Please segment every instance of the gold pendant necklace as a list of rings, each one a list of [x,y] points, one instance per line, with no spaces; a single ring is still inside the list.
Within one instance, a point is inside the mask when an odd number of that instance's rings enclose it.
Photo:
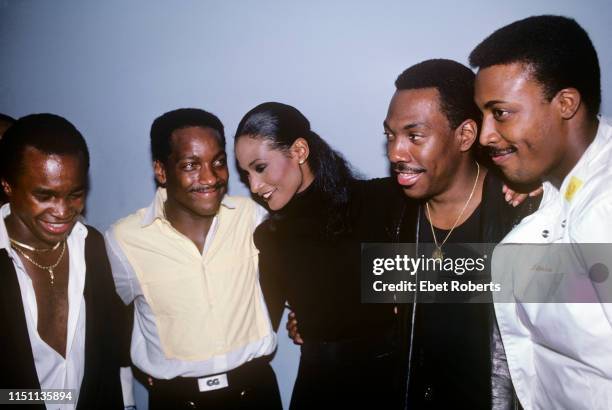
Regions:
[[[50,265],[46,266],[40,264],[33,260],[33,258],[28,255],[18,247],[14,246],[13,247],[17,252],[21,254],[24,258],[37,267],[43,270],[46,270],[49,274],[50,282],[50,286],[54,286],[54,278],[55,280],[54,270],[60,263],[64,255],[66,247],[66,242],[65,240],[61,242],[62,248],[59,256],[56,262]]]
[[[56,243],[52,248],[42,248],[44,249],[35,248],[31,246],[11,238],[9,238],[10,242],[13,244],[30,251],[37,252],[49,252],[57,249],[61,243],[61,241]]]
[[[432,253],[432,259],[444,259],[444,254],[442,250],[442,246],[446,243],[450,236],[460,220],[472,198],[476,188],[479,176],[480,171],[480,167],[478,162],[476,162],[477,168],[477,174],[470,194],[466,202],[457,218],[452,226],[450,230],[442,242],[439,245],[437,239],[434,229],[434,225],[431,217],[430,210],[428,202],[426,202],[426,209],[435,245],[435,248]]]

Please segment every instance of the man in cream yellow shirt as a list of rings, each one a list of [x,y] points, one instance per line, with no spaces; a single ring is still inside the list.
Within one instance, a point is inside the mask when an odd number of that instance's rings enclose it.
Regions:
[[[155,177],[160,186],[151,205],[118,221],[105,233],[117,291],[125,303],[134,303],[135,312],[131,348],[132,361],[148,387],[150,409],[173,408],[282,408],[276,380],[266,356],[274,351],[276,343],[258,281],[258,252],[253,243],[252,234],[265,212],[250,199],[226,195],[228,175],[223,124],[213,114],[197,109],[178,109],[156,118],[151,129],[151,144]]]

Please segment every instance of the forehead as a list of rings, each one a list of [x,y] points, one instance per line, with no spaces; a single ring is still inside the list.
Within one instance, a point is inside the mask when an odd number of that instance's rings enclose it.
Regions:
[[[255,136],[244,136],[239,138],[236,144],[236,150],[239,155],[246,157],[264,157],[271,154],[275,152],[281,152],[277,149],[274,149],[269,141],[264,138]]]
[[[441,110],[439,91],[434,87],[430,88],[403,90],[398,90],[393,96],[390,103],[386,119],[386,123],[392,127],[402,127],[414,123],[424,123],[431,126],[443,124],[449,125],[445,115]]]
[[[186,127],[174,131],[171,135],[171,157],[177,159],[194,156],[203,157],[214,157],[223,152],[219,142],[220,137],[216,130],[206,127]]]
[[[495,101],[502,101],[509,102],[516,99],[535,98],[541,99],[543,95],[543,91],[541,86],[533,77],[533,70],[528,65],[521,63],[506,64],[494,65],[481,70],[477,73],[475,83],[475,98],[478,105],[483,106],[488,103]]]
[[[32,189],[36,188],[54,190],[70,190],[79,189],[84,186],[86,177],[86,167],[80,155],[64,154],[51,154],[43,152],[31,146],[24,147],[20,170],[16,178],[16,182],[17,188],[22,187]]]

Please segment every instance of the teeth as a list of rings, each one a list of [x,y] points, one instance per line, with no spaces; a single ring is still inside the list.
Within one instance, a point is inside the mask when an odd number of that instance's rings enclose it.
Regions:
[[[267,200],[268,199],[269,199],[273,192],[274,191],[269,191],[271,192],[268,192],[262,195],[263,198]]]
[[[52,227],[59,228],[64,226],[68,224],[66,223],[57,223],[45,222]]]
[[[508,147],[510,148],[502,149],[494,149],[491,151],[491,155],[495,156],[499,156],[508,154],[516,151],[517,150],[512,147]]]

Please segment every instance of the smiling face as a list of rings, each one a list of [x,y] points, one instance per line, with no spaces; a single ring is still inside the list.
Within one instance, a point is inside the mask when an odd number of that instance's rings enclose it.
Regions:
[[[211,218],[217,214],[222,200],[227,190],[227,182],[229,176],[225,151],[220,146],[217,132],[211,128],[193,127],[188,127],[173,131],[171,138],[171,153],[165,164],[155,161],[155,173],[157,181],[162,185],[166,187],[168,196],[166,206],[174,214],[180,214],[187,215],[191,218]]]
[[[79,155],[71,155],[47,154],[35,148],[27,146],[23,153],[22,163],[28,164],[22,168],[23,172],[17,175],[13,183],[3,180],[2,184],[5,192],[9,198],[11,214],[7,219],[7,226],[12,237],[29,245],[40,248],[48,248],[65,239],[71,231],[83,210],[85,202],[86,167],[84,162]]]
[[[398,90],[392,98],[384,124],[385,134],[387,138],[387,155],[399,183],[408,197],[416,199],[424,199],[432,197],[446,190],[451,182],[462,157],[461,139],[455,137],[455,131],[450,127],[447,117],[441,110],[439,92],[434,88],[424,88],[421,89]]]
[[[266,203],[268,208],[273,211],[281,209],[299,192],[301,192],[309,186],[313,179],[311,172],[305,160],[308,153],[298,146],[306,142],[299,137],[288,152],[272,148],[270,142],[260,137],[242,136],[237,139],[235,149],[236,157],[240,167],[247,175],[251,192],[261,197]]]
[[[566,147],[561,116],[557,107],[556,97],[551,101],[546,100],[541,85],[533,79],[529,67],[519,63],[496,65],[483,69],[477,74],[475,86],[475,101],[483,113],[483,124],[479,142],[488,149],[493,161],[511,182],[526,184],[535,183],[555,173],[566,153]]]

